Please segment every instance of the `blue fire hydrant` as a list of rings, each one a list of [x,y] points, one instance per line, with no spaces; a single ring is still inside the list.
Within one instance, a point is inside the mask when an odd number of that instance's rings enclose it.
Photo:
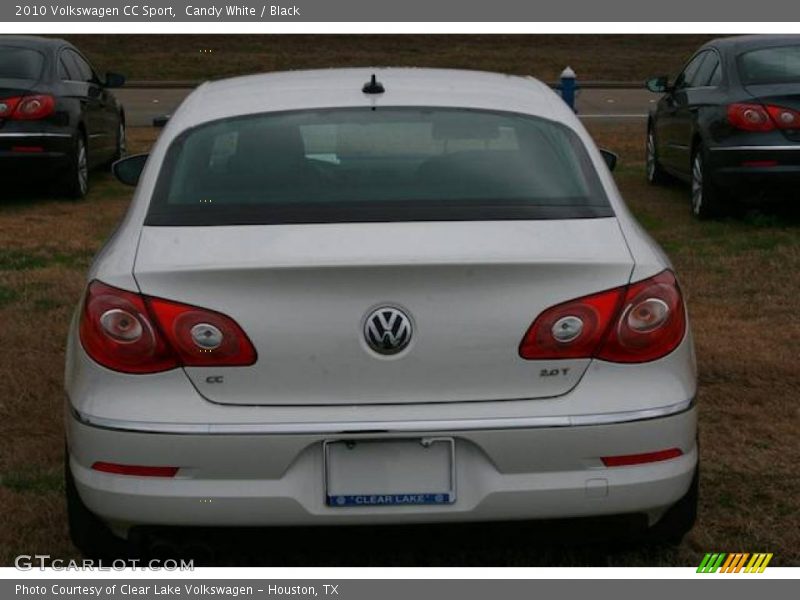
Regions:
[[[576,75],[574,71],[571,67],[567,66],[562,72],[560,78],[560,83],[559,87],[561,92],[562,99],[573,111],[577,113],[576,104],[576,93],[578,88],[577,84]]]

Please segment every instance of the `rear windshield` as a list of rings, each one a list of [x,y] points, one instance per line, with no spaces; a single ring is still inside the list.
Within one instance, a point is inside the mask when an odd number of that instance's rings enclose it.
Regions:
[[[746,84],[800,83],[800,45],[767,48],[744,53],[737,58],[741,81]]]
[[[611,216],[610,207],[581,140],[568,128],[547,120],[514,114],[454,109],[360,108],[253,115],[213,122],[185,132],[171,146],[162,167],[146,223],[150,225],[208,225],[385,221],[531,219]]]
[[[43,55],[37,51],[31,49],[0,45],[0,78],[38,80],[41,76],[44,59]]]

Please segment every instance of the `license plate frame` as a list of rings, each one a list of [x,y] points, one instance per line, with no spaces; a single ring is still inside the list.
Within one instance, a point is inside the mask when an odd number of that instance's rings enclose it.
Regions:
[[[378,439],[350,439],[342,438],[323,441],[323,471],[324,503],[331,508],[362,508],[367,507],[453,505],[456,501],[456,468],[455,441],[453,437],[432,436],[428,437],[409,437]],[[332,461],[341,456],[340,448],[351,444],[355,447],[359,445],[363,448],[379,448],[383,451],[390,451],[394,447],[403,446],[407,449],[436,449],[439,456],[434,458],[438,461],[445,457],[443,484],[448,489],[438,490],[425,489],[396,491],[353,491],[349,493],[331,493],[338,492],[336,484],[332,480],[336,469]]]

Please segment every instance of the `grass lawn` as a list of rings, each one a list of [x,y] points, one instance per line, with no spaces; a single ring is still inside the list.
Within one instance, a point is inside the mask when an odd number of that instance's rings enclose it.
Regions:
[[[111,70],[123,73],[133,80],[194,80],[213,79],[256,72],[337,66],[411,66],[479,69],[519,74],[530,74],[547,81],[557,79],[564,67],[570,64],[581,80],[610,80],[642,82],[649,76],[676,72],[701,44],[715,36],[707,35],[395,35],[236,35],[77,35],[61,36],[76,44],[90,59],[101,72]]]
[[[456,529],[420,544],[420,531],[392,530],[367,543],[354,543],[346,533],[328,545],[313,542],[320,536],[296,537],[266,533],[264,539],[274,546],[276,537],[283,540],[282,564],[461,565],[697,565],[706,551],[774,552],[773,565],[800,565],[800,477],[796,465],[800,450],[797,425],[800,414],[800,319],[796,318],[800,288],[800,218],[780,212],[755,213],[736,220],[701,223],[690,218],[685,187],[650,188],[644,179],[642,159],[643,125],[592,123],[591,130],[599,144],[621,153],[617,182],[635,215],[670,254],[685,290],[696,341],[700,378],[699,400],[702,460],[700,522],[679,548],[529,547],[524,527],[490,528],[475,536]],[[30,196],[3,200],[0,206],[0,372],[5,385],[0,402],[0,502],[4,517],[0,522],[0,565],[10,565],[17,554],[49,554],[54,557],[76,557],[67,537],[62,491],[64,341],[68,323],[84,282],[84,274],[92,257],[124,213],[132,192],[105,174],[95,174],[89,198],[80,203]],[[156,135],[152,129],[131,130],[132,151],[145,150]],[[248,564],[261,564],[258,556],[245,559]]]

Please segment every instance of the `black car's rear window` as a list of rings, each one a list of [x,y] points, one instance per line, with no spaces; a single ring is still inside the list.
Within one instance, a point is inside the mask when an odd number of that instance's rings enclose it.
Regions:
[[[38,51],[26,48],[0,45],[0,78],[31,80],[38,80],[41,75],[44,62],[44,56]]]
[[[385,221],[536,219],[612,216],[611,209],[582,141],[569,128],[548,120],[515,114],[445,108],[363,108],[259,114],[216,121],[187,131],[172,143],[161,169],[146,225],[211,225]]]
[[[800,83],[800,45],[791,45],[789,46],[773,47],[750,51],[742,54],[738,58],[738,65],[740,78],[745,85],[789,83]]]

